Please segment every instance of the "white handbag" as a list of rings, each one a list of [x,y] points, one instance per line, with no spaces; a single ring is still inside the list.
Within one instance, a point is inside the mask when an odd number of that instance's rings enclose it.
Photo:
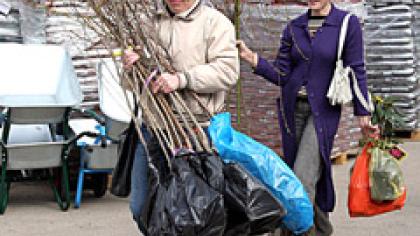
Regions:
[[[354,71],[348,66],[344,67],[342,58],[342,54],[344,43],[346,36],[347,32],[348,24],[351,14],[347,14],[344,19],[341,28],[340,34],[339,36],[338,53],[335,71],[328,91],[327,96],[332,106],[333,105],[344,105],[350,103],[353,99],[350,80],[351,79],[353,83],[353,89],[357,98],[365,109],[370,112],[374,112],[374,107],[371,101],[370,94],[368,92],[368,100],[365,99],[358,85]]]

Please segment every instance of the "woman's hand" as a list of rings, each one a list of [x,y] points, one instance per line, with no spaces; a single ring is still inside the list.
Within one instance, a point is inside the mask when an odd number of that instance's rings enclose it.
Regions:
[[[139,60],[139,55],[131,49],[126,49],[124,51],[122,59],[123,63],[123,67],[126,69],[131,69],[135,62]]]
[[[245,43],[241,40],[237,40],[237,42],[236,44],[239,51],[240,58],[247,62],[254,68],[257,66],[258,62],[258,55],[248,48]]]
[[[360,116],[358,117],[359,123],[359,125],[362,131],[363,135],[367,136],[365,137],[375,138],[379,138],[380,134],[380,130],[378,126],[379,125],[372,125],[371,122],[371,117],[369,116]]]

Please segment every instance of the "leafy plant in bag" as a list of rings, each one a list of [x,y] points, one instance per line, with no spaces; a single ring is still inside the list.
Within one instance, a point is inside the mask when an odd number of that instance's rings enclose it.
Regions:
[[[403,123],[402,116],[401,114],[394,105],[395,100],[393,97],[389,97],[383,98],[379,96],[374,96],[374,106],[375,108],[371,115],[371,121],[373,125],[378,125],[380,130],[379,137],[368,137],[361,140],[360,146],[364,146],[368,143],[372,143],[377,146],[384,150],[389,150],[402,142],[393,137],[395,136],[394,132],[396,128],[402,127]]]
[[[372,125],[379,125],[380,131],[380,137],[388,139],[393,137],[395,128],[400,128],[403,124],[402,115],[394,105],[395,100],[392,96],[383,98],[379,96],[374,96],[374,102],[375,110],[372,114]]]
[[[403,177],[401,169],[399,165],[398,160],[391,156],[391,154],[387,151],[382,150],[378,147],[374,147],[370,150],[371,158],[369,164],[369,173],[370,187],[371,199],[377,201],[389,201],[394,200],[400,197],[403,193],[405,189]]]
[[[406,198],[406,190],[404,190],[403,194],[395,200],[391,201],[374,201],[371,197],[370,186],[369,169],[370,157],[369,149],[371,149],[373,144],[369,143],[365,145],[362,151],[357,158],[354,167],[353,172],[350,179],[348,201],[348,207],[349,213],[351,217],[364,217],[373,216],[400,209],[404,206]]]
[[[399,141],[393,138],[394,134],[394,129],[402,125],[402,121],[401,116],[396,109],[394,105],[394,99],[391,97],[384,98],[377,96],[374,97],[375,110],[372,114],[372,124],[380,126],[380,136],[373,138],[371,137],[364,140],[365,143],[369,143],[372,147],[367,151],[370,153],[369,166],[369,176],[370,196],[373,201],[389,201],[398,199],[404,192],[404,184],[402,171],[399,164],[399,160],[406,156],[405,152],[398,146]]]

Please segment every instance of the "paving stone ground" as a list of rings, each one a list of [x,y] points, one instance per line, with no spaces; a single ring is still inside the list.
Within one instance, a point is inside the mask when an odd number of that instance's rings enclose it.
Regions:
[[[127,199],[120,199],[107,194],[103,199],[95,199],[91,193],[86,192],[80,209],[71,209],[67,212],[61,212],[53,200],[51,191],[45,183],[20,183],[12,185],[10,203],[5,215],[0,217],[0,236],[7,236],[110,236],[132,236],[139,235],[137,229],[130,216]],[[404,145],[410,156],[402,164],[408,189],[408,196],[406,206],[404,210],[370,218],[360,218],[350,219],[347,212],[347,200],[349,176],[349,171],[354,160],[350,160],[346,165],[334,166],[334,175],[337,193],[337,204],[336,211],[330,216],[335,228],[334,236],[393,236],[397,235],[420,236],[420,143],[411,142]]]

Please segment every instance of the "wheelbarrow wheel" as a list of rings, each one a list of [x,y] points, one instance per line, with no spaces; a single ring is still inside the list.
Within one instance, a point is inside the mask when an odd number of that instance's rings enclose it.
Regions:
[[[3,215],[5,213],[7,206],[9,198],[10,182],[8,182],[3,185],[2,183],[1,186],[2,186],[0,192],[0,215]]]
[[[108,183],[108,175],[106,174],[96,174],[92,176],[92,182],[94,194],[96,198],[101,198],[106,194]]]
[[[6,180],[7,176],[7,171],[5,167],[8,165],[4,159],[2,162],[2,164],[0,167],[1,171],[0,176],[0,215],[3,215],[5,212],[7,207],[9,195],[10,186],[10,182],[9,182]]]
[[[63,166],[61,167],[61,171],[53,173],[53,175],[50,175],[49,180],[51,186],[57,203],[62,211],[67,211],[70,205],[70,191],[69,187],[67,163],[66,161],[63,161]]]
[[[62,172],[61,168],[55,168],[53,171],[53,181],[55,188],[56,188],[58,193],[60,197],[64,199],[65,197],[65,193],[64,189],[62,185]]]

